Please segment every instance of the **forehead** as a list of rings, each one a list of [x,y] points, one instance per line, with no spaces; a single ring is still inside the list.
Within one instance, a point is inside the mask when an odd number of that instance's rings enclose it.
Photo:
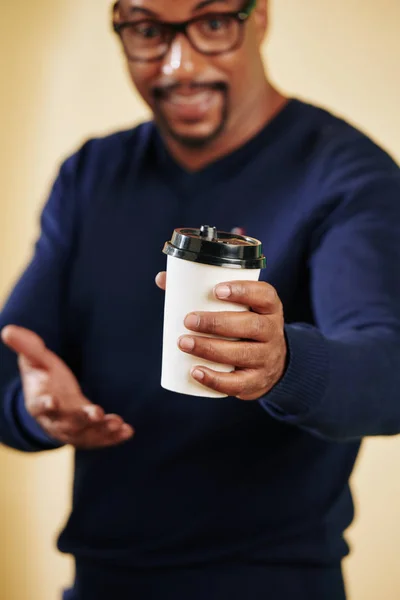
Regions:
[[[242,6],[243,2],[239,0],[120,0],[120,8],[126,16],[147,12],[150,12],[159,17],[166,20],[175,21],[184,20],[200,12],[211,11],[233,11],[237,10]]]

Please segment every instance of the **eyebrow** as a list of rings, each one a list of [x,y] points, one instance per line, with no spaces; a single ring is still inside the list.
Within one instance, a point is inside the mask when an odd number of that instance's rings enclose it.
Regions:
[[[151,16],[157,16],[157,13],[145,8],[137,6],[130,6],[129,9],[129,14],[131,15],[137,13],[142,13]]]
[[[197,4],[193,10],[193,12],[201,9],[206,7],[211,4],[218,3],[224,3],[227,1],[225,0],[203,0],[198,4]]]
[[[149,16],[156,17],[158,16],[156,12],[146,8],[138,6],[129,6],[129,14],[131,15],[137,13],[141,13]],[[225,3],[227,0],[203,0],[197,4],[192,10],[193,13],[204,8],[212,4],[219,3]]]

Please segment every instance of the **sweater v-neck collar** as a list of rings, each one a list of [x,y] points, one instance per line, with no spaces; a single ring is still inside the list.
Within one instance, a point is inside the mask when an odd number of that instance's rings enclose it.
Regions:
[[[255,158],[261,149],[266,149],[269,145],[273,151],[273,142],[281,136],[284,131],[288,129],[298,113],[298,109],[302,104],[299,100],[290,99],[283,109],[254,136],[244,144],[229,154],[211,163],[198,171],[188,171],[176,161],[169,151],[157,128],[155,130],[156,154],[167,181],[181,193],[185,195],[196,196],[211,186],[217,185],[236,173]]]

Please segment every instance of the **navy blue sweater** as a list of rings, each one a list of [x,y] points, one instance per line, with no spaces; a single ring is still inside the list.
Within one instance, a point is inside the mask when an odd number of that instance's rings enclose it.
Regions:
[[[77,452],[72,514],[59,540],[59,548],[76,556],[78,565],[92,565],[95,574],[116,568],[131,573],[149,569],[225,564],[337,566],[348,550],[342,534],[354,517],[348,482],[363,436],[399,434],[400,428],[400,171],[389,156],[358,131],[324,111],[293,99],[271,123],[241,148],[196,173],[188,173],[173,161],[152,123],[89,142],[63,164],[41,218],[41,234],[30,263],[1,313],[0,327],[13,323],[32,329],[73,368],[87,397],[109,412],[117,412],[137,429],[135,438],[122,446],[102,450]],[[185,397],[160,388],[161,351],[164,295],[154,284],[154,275],[166,267],[162,247],[176,226],[196,227],[205,222],[229,231],[238,226],[262,241],[268,265],[262,276],[276,288],[284,306],[289,356],[288,370],[279,384],[265,398],[252,402]],[[4,345],[0,349],[0,435],[2,443],[23,451],[51,450],[55,445],[25,411],[16,358]]]

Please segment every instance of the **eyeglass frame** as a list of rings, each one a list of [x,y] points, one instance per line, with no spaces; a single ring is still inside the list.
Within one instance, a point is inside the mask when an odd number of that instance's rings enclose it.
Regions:
[[[148,59],[140,58],[131,56],[125,51],[129,61],[149,63],[160,61],[167,55],[177,35],[181,33],[186,37],[193,49],[203,55],[210,56],[222,55],[237,50],[243,42],[244,26],[257,4],[257,0],[246,0],[246,4],[239,11],[223,12],[209,12],[192,18],[185,21],[175,22],[160,21],[151,17],[134,21],[124,21],[120,23],[112,22],[114,32],[119,36],[125,50],[125,45],[123,41],[122,34],[123,30],[133,25],[137,25],[144,22],[152,21],[171,32],[171,36],[166,46],[166,50],[157,57]],[[237,41],[233,46],[226,50],[221,51],[205,52],[198,49],[189,36],[187,30],[190,25],[205,18],[230,17],[235,19],[240,24],[240,34]],[[119,3],[117,1],[113,6],[112,12],[115,13]]]

